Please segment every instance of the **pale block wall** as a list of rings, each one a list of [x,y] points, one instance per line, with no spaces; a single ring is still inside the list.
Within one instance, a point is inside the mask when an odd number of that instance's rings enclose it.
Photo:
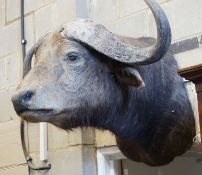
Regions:
[[[21,147],[19,127],[19,119],[13,109],[10,98],[11,96],[22,79],[22,72],[23,62],[21,53],[20,28],[20,0],[0,0],[0,81],[0,144],[0,153],[1,157],[0,162],[0,175],[14,175],[12,174],[28,175],[28,170]],[[52,165],[52,169],[47,173],[53,175],[64,175],[68,170],[68,175],[96,175],[95,145],[94,147],[95,140],[94,131],[93,129],[79,129],[74,132],[69,133],[58,129],[51,125],[48,125],[48,147],[49,153],[48,155],[49,161]],[[72,20],[77,17],[76,10],[76,0],[25,0],[25,27],[27,43],[27,50],[43,35],[47,32],[54,29],[62,24]],[[34,157],[34,162],[39,161],[39,125],[35,124],[28,124],[28,144],[30,154]],[[36,174],[41,173],[32,171],[31,174]]]
[[[0,164],[0,174],[5,175],[9,175],[17,173],[24,175],[28,175],[28,170],[26,164],[26,162],[21,149],[20,135],[19,124],[20,126],[19,120],[16,116],[11,103],[10,98],[21,78],[22,69],[21,64],[22,66],[22,61],[20,51],[20,24],[18,19],[10,23],[7,19],[7,15],[6,6],[7,0],[0,0],[0,61],[0,141],[0,153],[1,157]]]
[[[103,24],[107,26],[111,31],[128,36],[134,37],[149,36],[156,36],[156,30],[155,26],[151,12],[146,5],[143,0],[102,0],[88,0],[89,7],[90,13],[90,17],[95,21]],[[200,0],[191,0],[187,1],[181,0],[157,0],[161,5],[165,12],[168,17],[171,26],[173,37],[173,42],[174,42],[195,36],[200,36],[202,33],[202,14],[201,10],[202,8],[202,4]]]

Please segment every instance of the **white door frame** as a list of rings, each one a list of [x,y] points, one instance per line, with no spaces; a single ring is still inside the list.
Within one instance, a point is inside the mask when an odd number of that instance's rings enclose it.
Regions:
[[[97,161],[98,171],[98,175],[121,175],[121,159],[126,159],[120,151],[117,146],[111,146],[113,147],[98,148],[97,151]]]

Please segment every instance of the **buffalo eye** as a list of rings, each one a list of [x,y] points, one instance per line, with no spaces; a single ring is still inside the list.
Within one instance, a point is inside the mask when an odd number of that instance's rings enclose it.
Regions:
[[[64,56],[64,61],[74,62],[80,59],[80,57],[78,53],[72,52],[67,54]]]

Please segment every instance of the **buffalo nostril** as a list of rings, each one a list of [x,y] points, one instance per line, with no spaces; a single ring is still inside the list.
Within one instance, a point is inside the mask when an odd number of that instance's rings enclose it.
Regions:
[[[12,101],[16,112],[19,114],[24,111],[28,109],[29,108],[29,104],[34,94],[34,92],[32,91],[23,91],[25,92],[21,92],[12,97]]]
[[[25,103],[29,102],[33,96],[34,94],[34,92],[32,91],[28,91],[24,92],[21,98],[22,102]]]

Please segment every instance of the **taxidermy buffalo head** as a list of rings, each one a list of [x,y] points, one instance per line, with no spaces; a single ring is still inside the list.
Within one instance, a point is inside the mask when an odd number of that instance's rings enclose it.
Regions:
[[[168,50],[171,42],[171,33],[169,23],[165,14],[158,4],[153,0],[145,0],[152,12],[154,16],[157,28],[157,39],[149,38],[143,38],[135,39],[119,36],[109,31],[102,25],[96,24],[89,20],[77,20],[64,25],[57,30],[49,33],[40,39],[32,48],[27,55],[24,64],[24,73],[25,77],[12,98],[15,110],[20,117],[31,122],[48,122],[58,127],[68,130],[78,127],[95,127],[99,129],[105,129],[109,130],[115,134],[118,146],[125,156],[132,160],[146,163],[153,166],[157,166],[167,164],[177,156],[183,153],[191,147],[194,134],[194,119],[192,110],[189,103],[182,79],[176,74],[177,65],[172,55]],[[36,59],[33,67],[31,70],[31,63],[34,53]]]

